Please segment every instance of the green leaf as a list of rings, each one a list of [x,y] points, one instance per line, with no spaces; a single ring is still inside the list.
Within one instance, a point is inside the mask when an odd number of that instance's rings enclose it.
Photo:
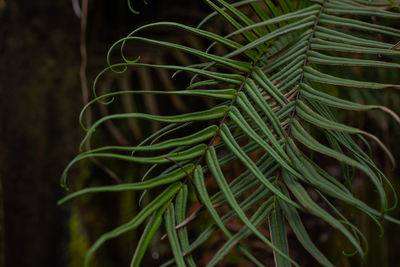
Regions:
[[[393,18],[397,19],[399,18],[399,14],[398,13],[390,12],[389,11],[370,8],[361,7],[347,6],[343,5],[343,3],[337,2],[333,1],[333,2],[327,4],[327,8],[324,11],[330,14],[341,15],[357,15],[374,16],[388,18]],[[338,6],[339,3],[342,5]]]
[[[103,186],[83,189],[70,194],[57,202],[60,205],[67,201],[71,199],[88,193],[103,192],[117,192],[131,190],[141,190],[154,188],[163,185],[172,183],[180,180],[183,178],[194,169],[194,164],[191,163],[184,166],[180,169],[177,169],[173,171],[142,182],[132,183],[118,184],[120,185]]]
[[[326,24],[340,26],[349,27],[355,29],[371,32],[378,33],[386,34],[395,37],[400,37],[400,30],[391,27],[374,24],[353,19],[346,18],[342,18],[337,16],[333,16],[325,14],[321,14],[320,17],[320,21],[322,24]]]
[[[297,174],[296,170],[293,169],[290,165],[290,161],[287,160],[288,158],[286,154],[280,155],[275,151],[276,147],[273,147],[260,137],[245,120],[240,113],[235,107],[232,107],[232,111],[229,113],[229,117],[234,121],[235,121],[240,128],[244,132],[251,138],[256,142],[278,162],[282,167],[295,174]],[[222,133],[227,134],[229,130],[222,126]],[[247,155],[243,155],[240,151],[239,146],[237,151],[242,155],[247,157]],[[232,138],[228,138],[232,141],[232,145],[234,140],[233,135]],[[228,145],[228,139],[223,141]],[[286,158],[282,158],[282,156],[285,157]]]
[[[102,118],[95,122],[89,130],[86,135],[83,139],[81,143],[81,148],[85,144],[91,135],[99,125],[108,120],[114,119],[118,119],[137,118],[150,120],[162,122],[177,123],[181,123],[197,121],[203,121],[215,119],[223,117],[228,110],[228,106],[220,106],[204,111],[194,112],[186,114],[177,115],[169,116],[164,116],[147,114],[139,113],[133,113],[119,114],[109,115]]]
[[[310,63],[329,65],[333,65],[354,66],[377,67],[392,68],[400,68],[400,64],[396,63],[392,63],[383,61],[371,60],[359,59],[351,58],[335,57],[329,56],[319,53],[313,51],[309,51],[309,55],[308,59]]]
[[[360,88],[381,89],[390,87],[399,88],[400,88],[400,85],[388,84],[384,84],[373,82],[356,81],[356,80],[345,79],[326,74],[320,72],[315,70],[315,69],[306,66],[304,69],[305,72],[304,77],[313,81],[319,82],[322,83],[338,85],[352,87]]]
[[[299,265],[295,262],[287,255],[277,247],[273,244],[260,232],[257,229],[251,221],[247,217],[243,210],[239,206],[227,183],[219,166],[217,157],[214,148],[210,147],[206,154],[207,163],[210,169],[220,188],[224,194],[227,200],[230,205],[235,211],[238,216],[245,225],[262,241],[269,247],[273,249],[277,253],[290,262],[296,266]]]
[[[218,213],[214,207],[208,194],[204,181],[203,171],[200,165],[195,169],[194,174],[194,179],[196,186],[196,187],[203,202],[213,219],[216,224],[227,237],[231,239],[232,235],[228,229],[225,226],[222,219],[227,220],[228,217],[229,219],[229,215],[222,218],[218,215]],[[240,246],[239,245],[239,249],[248,257],[251,255],[244,247]],[[197,244],[196,241],[192,244],[193,246],[194,247],[188,249],[190,250],[199,245],[201,241],[197,241]],[[203,241],[206,237],[205,233],[210,233],[210,230],[206,231],[203,232]]]
[[[175,258],[176,263],[178,267],[185,267],[186,265],[183,257],[182,250],[179,243],[178,237],[176,231],[174,208],[173,204],[171,203],[166,212],[164,218],[165,222],[165,226],[171,248]]]
[[[321,144],[307,133],[295,119],[293,122],[293,126],[292,130],[294,137],[302,143],[315,151],[319,152],[326,155],[330,156],[344,163],[355,167],[359,169],[369,176],[371,180],[375,186],[379,195],[381,203],[381,210],[383,211],[386,209],[387,203],[386,195],[384,191],[383,187],[378,178],[372,171],[372,170],[361,164],[357,161],[341,153]]]
[[[87,267],[89,266],[89,262],[92,256],[99,247],[105,242],[110,239],[117,237],[126,232],[134,229],[141,225],[147,217],[162,206],[167,202],[171,200],[171,199],[178,191],[182,185],[181,183],[176,183],[171,185],[166,189],[156,198],[151,202],[144,208],[130,221],[118,227],[111,231],[100,236],[100,237],[92,246],[89,250],[85,258],[84,266]]]
[[[169,204],[169,202],[168,201],[165,205],[158,210],[147,224],[145,229],[141,236],[141,237],[138,243],[134,254],[131,262],[130,267],[139,267],[145,253],[148,247],[156,232],[159,228],[162,222],[162,216],[167,208]]]
[[[218,251],[215,255],[209,262],[207,265],[209,267],[215,266],[224,256],[226,256],[233,247],[242,240],[249,236],[251,234],[251,230],[247,227],[243,227],[240,231],[230,238]],[[272,209],[271,207],[272,198],[263,203],[249,221],[256,226],[260,224],[265,220]],[[264,266],[262,263],[258,262],[257,266]]]
[[[289,251],[287,238],[286,227],[281,208],[280,209],[279,203],[276,197],[272,198],[274,200],[272,213],[269,216],[269,226],[271,237],[272,243],[277,247],[284,253],[289,256]],[[290,262],[274,251],[275,262],[277,266],[290,267]]]
[[[263,184],[272,192],[290,204],[296,207],[301,208],[298,204],[294,202],[282,194],[271,182],[266,179],[260,170],[255,163],[251,161],[249,157],[242,151],[237,143],[234,138],[229,131],[228,127],[224,124],[221,124],[221,130],[220,135],[224,142],[228,147],[246,166],[256,177]]]
[[[184,223],[186,217],[186,213],[188,198],[188,186],[185,184],[179,192],[176,198],[175,204],[176,210],[175,212],[176,218],[177,227],[183,223]],[[189,247],[189,239],[186,224],[178,229],[179,238],[181,246],[183,251],[186,251]],[[184,258],[188,265],[192,267],[196,265],[192,255],[188,254],[190,255],[185,256]]]
[[[312,40],[311,47],[312,49],[319,50],[335,51],[344,52],[354,53],[369,54],[400,56],[400,51],[388,49],[389,48],[380,48],[370,47],[362,45],[356,45],[339,42],[336,42],[319,39],[316,38]],[[327,39],[332,39],[334,38],[329,36]],[[349,42],[351,41],[346,41]]]
[[[296,111],[299,116],[315,125],[320,127],[323,129],[329,129],[333,130],[340,131],[352,134],[362,134],[367,136],[374,140],[381,147],[391,160],[393,166],[395,166],[395,160],[393,156],[387,147],[375,136],[369,133],[356,128],[351,127],[344,124],[339,123],[330,120],[316,113],[308,107],[299,99],[297,102],[298,105]]]
[[[350,32],[347,34],[340,31],[335,30],[324,27],[320,25],[316,26],[315,37],[318,37],[312,41],[317,41],[320,39],[335,41],[342,43],[356,45],[363,47],[381,48],[382,50],[390,48],[394,45],[391,44],[382,42],[383,41],[378,41],[368,38],[362,38],[358,35],[356,36]],[[354,49],[353,53],[358,53],[358,51]]]
[[[289,205],[284,202],[279,200],[279,204],[281,205],[282,209],[285,214],[290,225],[298,240],[309,253],[314,256],[316,260],[324,266],[330,267],[334,266],[314,244],[311,240],[302,222],[302,221],[295,208]],[[285,195],[288,195],[287,191]]]
[[[285,183],[293,194],[304,207],[312,214],[323,219],[325,221],[330,224],[335,228],[342,232],[345,237],[351,242],[354,247],[358,252],[363,259],[365,255],[363,250],[358,242],[355,238],[340,222],[327,212],[318,206],[308,195],[304,188],[292,177],[290,173],[284,171],[282,172]]]

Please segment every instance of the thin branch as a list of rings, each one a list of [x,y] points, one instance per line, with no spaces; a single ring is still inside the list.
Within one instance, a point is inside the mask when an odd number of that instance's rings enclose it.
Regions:
[[[395,50],[400,47],[400,41],[398,42],[392,47],[389,49]]]
[[[82,0],[81,13],[80,37],[80,52],[81,56],[80,75],[81,85],[83,104],[86,105],[89,100],[89,92],[87,82],[86,67],[87,69],[87,58],[86,35],[87,24],[88,8],[88,0]],[[87,111],[86,122],[89,128],[91,124],[91,110],[89,107]]]
[[[81,13],[80,38],[80,50],[81,58],[80,75],[81,85],[83,104],[86,105],[89,101],[89,92],[86,72],[87,64],[87,57],[86,34],[87,27],[88,5],[88,0],[82,0]],[[91,158],[92,163],[93,162],[105,172],[114,180],[118,183],[122,183],[121,179],[110,169],[102,164],[97,159]],[[91,125],[92,112],[89,106],[87,109],[86,123],[89,128]],[[90,151],[90,142],[86,142],[86,149]]]
[[[79,4],[79,0],[72,0],[72,4],[75,15],[80,19],[82,15],[82,12]]]
[[[303,67],[305,67],[308,63],[309,59],[308,57],[308,53],[311,47],[311,40],[314,38],[315,34],[316,27],[318,26],[320,17],[324,9],[324,5],[322,4],[319,12],[316,18],[312,31],[308,40],[307,47],[305,52],[306,58],[305,56]],[[290,116],[290,123],[287,131],[286,132],[286,137],[289,137],[291,133],[291,129],[292,121],[296,115],[297,113],[296,109],[296,105],[295,105],[292,112]],[[300,96],[300,86],[296,92],[296,96],[294,101],[298,100]],[[299,84],[303,83],[304,79],[304,69],[303,71],[300,78]]]
[[[172,162],[178,166],[186,175],[189,179],[189,180],[193,187],[194,187],[197,200],[202,204],[203,204],[200,197],[199,192],[198,192],[193,180],[189,173],[187,172],[179,162],[167,156],[164,157],[164,158]],[[185,183],[187,180],[186,178]]]

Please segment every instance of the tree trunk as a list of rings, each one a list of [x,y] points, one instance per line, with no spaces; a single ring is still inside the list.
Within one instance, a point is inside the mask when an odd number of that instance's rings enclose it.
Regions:
[[[3,191],[0,208],[0,238],[4,242],[0,246],[0,256],[4,256],[0,261],[0,266],[14,267],[23,266],[64,266],[65,253],[63,249],[67,240],[67,231],[63,223],[68,213],[55,204],[61,196],[62,190],[59,185],[60,174],[77,149],[78,138],[76,122],[81,103],[79,81],[79,56],[78,51],[79,43],[79,21],[73,13],[70,1],[41,0],[37,1],[10,0],[6,2],[5,9],[0,10],[0,85],[0,176],[2,180]]]

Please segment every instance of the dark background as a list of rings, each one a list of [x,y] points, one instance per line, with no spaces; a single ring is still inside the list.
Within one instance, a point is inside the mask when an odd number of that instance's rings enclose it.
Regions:
[[[78,145],[83,133],[78,125],[78,115],[83,104],[79,70],[81,62],[80,53],[80,21],[73,12],[71,1],[42,0],[38,1],[8,0],[0,0],[0,267],[39,266],[78,266],[85,251],[75,251],[71,242],[79,242],[80,238],[74,225],[77,215],[86,227],[80,244],[86,249],[105,228],[94,226],[93,234],[86,224],[91,213],[81,208],[74,213],[74,206],[66,205],[60,207],[55,204],[66,192],[58,185],[62,170],[78,151]],[[87,33],[88,59],[88,81],[89,87],[95,75],[106,65],[105,56],[108,48],[115,41],[124,36],[136,27],[150,21],[158,21],[163,19],[186,20],[189,16],[197,21],[208,9],[199,1],[149,1],[149,7],[137,1],[137,9],[141,11],[141,15],[133,15],[128,9],[125,1],[89,0]],[[399,244],[398,238],[399,226],[389,225],[384,239],[375,239],[370,248],[379,250],[372,253],[370,266],[395,266]],[[390,136],[398,136],[399,128],[388,124],[383,132],[389,145],[394,149],[394,156],[399,155],[396,140]],[[105,255],[103,264],[97,266],[127,266],[123,252],[115,256]],[[85,165],[82,170],[76,169],[74,173],[80,177],[91,174],[106,176],[101,170]],[[325,247],[335,248],[340,247],[340,242],[334,240]],[[105,207],[106,216],[112,214],[112,206],[109,202]],[[370,229],[371,225],[367,224],[365,230],[373,236],[378,229]],[[110,246],[122,246],[112,242]],[[115,248],[109,247],[111,255]],[[365,197],[369,196],[365,188]]]
[[[32,1],[16,0],[0,0],[0,251],[0,266],[14,267],[25,266],[81,266],[82,252],[74,252],[69,243],[74,230],[71,230],[71,205],[59,206],[55,203],[66,193],[60,186],[60,176],[67,163],[78,153],[78,146],[83,133],[78,124],[78,116],[83,104],[80,78],[79,74],[81,61],[80,48],[81,21],[75,14],[70,0],[59,1],[49,0]],[[143,25],[147,22],[171,19],[181,21],[189,17],[197,18],[203,5],[197,1],[163,1],[151,0],[147,6],[141,1],[132,1],[135,8],[142,13],[134,16],[129,10],[126,1],[89,0],[87,31],[88,86],[90,87],[96,74],[106,66],[106,52],[113,42],[125,36],[139,25]],[[78,214],[91,214],[86,210],[79,210]],[[96,238],[96,234],[92,237],[86,237],[90,243]],[[101,170],[98,175],[107,176]],[[88,167],[90,172],[96,173],[96,169],[92,170]],[[77,169],[74,174],[81,173]]]

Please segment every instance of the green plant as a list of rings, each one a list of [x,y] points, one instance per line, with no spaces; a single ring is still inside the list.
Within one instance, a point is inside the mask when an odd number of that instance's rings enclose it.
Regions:
[[[165,264],[197,266],[192,253],[215,232],[221,231],[227,240],[207,265],[214,266],[235,247],[250,261],[259,267],[264,265],[245,245],[245,239],[252,234],[273,251],[275,264],[279,266],[299,265],[290,257],[285,224],[288,224],[304,248],[323,266],[334,266],[311,240],[298,213],[308,213],[324,221],[342,234],[363,260],[368,245],[363,234],[348,218],[360,213],[367,214],[380,228],[382,219],[399,224],[400,221],[387,214],[397,206],[397,196],[389,181],[372,160],[372,153],[365,153],[364,148],[369,148],[366,136],[380,146],[394,164],[392,154],[377,137],[363,130],[342,123],[337,110],[360,111],[379,109],[389,114],[399,123],[400,118],[385,106],[367,105],[339,98],[355,88],[377,89],[400,88],[400,85],[354,79],[345,73],[364,68],[400,68],[398,45],[393,45],[400,38],[400,30],[376,23],[400,18],[395,9],[399,2],[357,0],[273,1],[248,0],[232,3],[221,0],[204,0],[215,12],[206,17],[197,28],[171,22],[160,22],[142,26],[113,45],[108,56],[116,47],[121,46],[122,63],[112,64],[99,74],[94,84],[95,97],[81,112],[81,125],[87,132],[80,146],[85,145],[98,127],[108,120],[135,118],[166,123],[163,127],[136,146],[105,146],[82,152],[67,167],[63,174],[62,185],[66,186],[66,174],[74,163],[87,158],[109,158],[150,165],[149,171],[144,177],[156,172],[153,178],[132,183],[83,189],[66,196],[60,203],[83,194],[97,192],[115,192],[127,190],[162,190],[160,194],[138,212],[132,220],[101,236],[89,251],[85,262],[87,266],[94,252],[106,241],[145,224],[145,229],[135,251],[131,266],[138,266],[150,242],[163,222],[174,258]],[[212,98],[217,103],[213,108],[176,115],[156,115],[140,113],[112,114],[99,119],[88,130],[82,122],[85,110],[94,103],[110,104],[113,98],[124,94],[152,94]],[[99,78],[107,72],[123,73],[128,67],[158,68],[175,71],[175,77],[184,72],[193,74],[188,88],[178,91],[119,91],[96,95],[96,88]],[[127,59],[124,48],[133,41],[179,50],[199,58],[198,64],[188,66],[158,65]],[[145,30],[154,27],[168,27],[185,31],[212,43],[204,52],[185,45],[138,36]],[[373,195],[379,199],[379,207],[372,207],[359,199],[353,191],[352,180],[355,173],[365,176],[375,188]],[[211,217],[212,223],[189,243],[187,223],[196,223],[196,215],[204,211]],[[231,26],[232,32],[225,37],[202,29],[203,25],[217,16]],[[330,158],[342,166],[341,178],[333,177],[319,165],[319,157]],[[238,231],[227,229],[226,222],[233,219],[241,225]],[[188,204],[198,203],[198,209],[188,217],[186,213]],[[264,228],[268,222],[270,239],[260,229]],[[393,193],[393,205],[390,205],[386,190]],[[205,177],[214,177],[210,186],[205,183]],[[394,57],[391,62],[381,60],[385,56]],[[230,170],[230,166],[237,166],[240,172]],[[343,212],[341,206],[350,208],[351,212]],[[221,46],[227,54],[217,54]],[[195,200],[189,201],[189,194],[195,196]]]

